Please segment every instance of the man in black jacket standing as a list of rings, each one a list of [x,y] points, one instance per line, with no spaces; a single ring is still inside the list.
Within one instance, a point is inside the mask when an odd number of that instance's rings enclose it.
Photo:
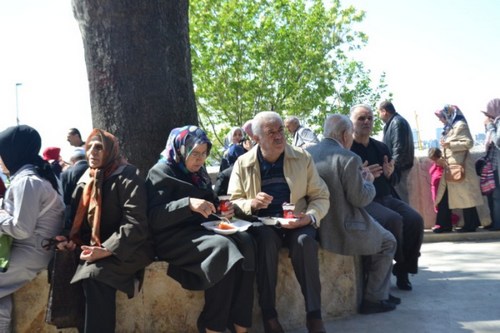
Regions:
[[[414,144],[412,132],[410,125],[401,115],[397,113],[393,104],[389,101],[385,101],[380,104],[378,111],[380,117],[385,124],[383,131],[383,141],[388,147],[395,162],[395,172],[398,179],[394,185],[396,191],[402,200],[409,204],[409,191],[408,176],[413,165],[414,159]]]

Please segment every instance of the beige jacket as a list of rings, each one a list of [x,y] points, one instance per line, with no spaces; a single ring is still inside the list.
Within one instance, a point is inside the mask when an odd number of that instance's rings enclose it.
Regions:
[[[314,216],[319,227],[320,220],[327,214],[329,207],[329,192],[327,186],[319,176],[310,154],[302,149],[286,145],[285,149],[284,166],[284,175],[290,189],[290,203],[295,203],[295,213],[303,212]],[[259,162],[257,156],[258,145],[247,153],[239,157],[234,166],[231,176],[227,193],[231,193],[231,199],[245,214],[252,215],[251,202],[261,190],[261,178]]]
[[[464,165],[465,173],[465,179],[460,182],[447,182],[445,178],[444,173],[440,182],[436,199],[436,203],[440,202],[447,187],[448,189],[448,201],[450,209],[460,209],[473,207],[483,205],[483,199],[480,190],[479,179],[475,172],[474,161],[469,151],[473,146],[473,140],[468,126],[465,121],[457,121],[452,128],[447,134],[445,138],[445,142],[449,143],[450,147],[443,150],[443,156],[449,164],[458,163]]]

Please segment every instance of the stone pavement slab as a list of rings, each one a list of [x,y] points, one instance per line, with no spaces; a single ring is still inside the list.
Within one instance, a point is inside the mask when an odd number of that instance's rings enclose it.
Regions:
[[[478,240],[429,242],[423,243],[419,274],[410,277],[414,291],[401,291],[395,287],[395,278],[390,293],[402,298],[402,304],[394,311],[386,313],[369,315],[354,315],[327,322],[327,332],[380,333],[384,332],[405,333],[495,333],[500,332],[500,241],[495,232],[487,232],[491,235],[485,241],[478,235]],[[306,332],[306,328],[290,331],[290,333]],[[461,239],[470,239],[471,233]]]

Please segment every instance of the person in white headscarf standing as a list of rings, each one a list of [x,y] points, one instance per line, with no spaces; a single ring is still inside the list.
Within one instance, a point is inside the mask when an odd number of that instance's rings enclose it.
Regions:
[[[433,230],[436,233],[448,232],[452,231],[451,216],[451,209],[463,209],[464,224],[462,228],[455,230],[458,232],[474,232],[480,224],[478,213],[476,207],[483,204],[483,200],[479,185],[479,179],[475,171],[474,161],[469,151],[473,146],[474,142],[466,120],[461,111],[456,105],[445,105],[443,109],[438,110],[434,112],[441,122],[445,125],[440,142],[444,158],[447,164],[461,164],[465,170],[465,177],[463,180],[456,182],[447,181],[445,176],[441,179],[438,190],[436,200],[437,209],[436,224],[441,227]]]

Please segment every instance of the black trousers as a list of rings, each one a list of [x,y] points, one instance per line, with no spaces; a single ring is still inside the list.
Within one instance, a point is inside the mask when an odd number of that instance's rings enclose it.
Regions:
[[[116,289],[93,279],[84,279],[82,283],[85,296],[85,319],[83,332],[86,333],[115,333],[116,313]]]
[[[223,331],[235,324],[244,327],[251,327],[252,321],[253,300],[254,293],[253,286],[255,273],[252,271],[246,271],[242,269],[241,262],[237,262],[226,274],[223,279],[205,291],[205,302],[204,307],[200,315],[200,319],[204,327],[216,331]]]
[[[250,231],[255,238],[257,243],[257,276],[256,280],[259,294],[259,302],[264,320],[272,319],[277,317],[276,302],[276,289],[278,273],[279,250],[284,245],[289,248],[289,254],[295,274],[300,286],[305,302],[306,310],[307,314],[314,313],[315,317],[321,317],[321,287],[319,275],[319,271],[318,250],[319,246],[316,238],[317,231],[314,227],[308,226],[296,229],[280,229],[267,226],[255,227]]]
[[[448,199],[448,190],[446,189],[444,194],[441,200],[437,206],[436,225],[438,225],[442,228],[448,228],[451,230],[452,226],[452,222],[451,218],[452,214],[452,210],[449,208]],[[475,230],[480,224],[480,220],[477,211],[476,207],[472,207],[463,209],[463,213],[464,223],[463,228],[467,230]]]
[[[365,208],[369,214],[377,220],[381,225],[392,233],[398,242],[398,246],[395,257],[396,265],[395,263],[393,271],[396,275],[399,273],[409,273],[416,274],[418,271],[418,259],[420,256],[420,250],[423,240],[424,221],[421,215],[405,202],[390,195],[377,198]]]

